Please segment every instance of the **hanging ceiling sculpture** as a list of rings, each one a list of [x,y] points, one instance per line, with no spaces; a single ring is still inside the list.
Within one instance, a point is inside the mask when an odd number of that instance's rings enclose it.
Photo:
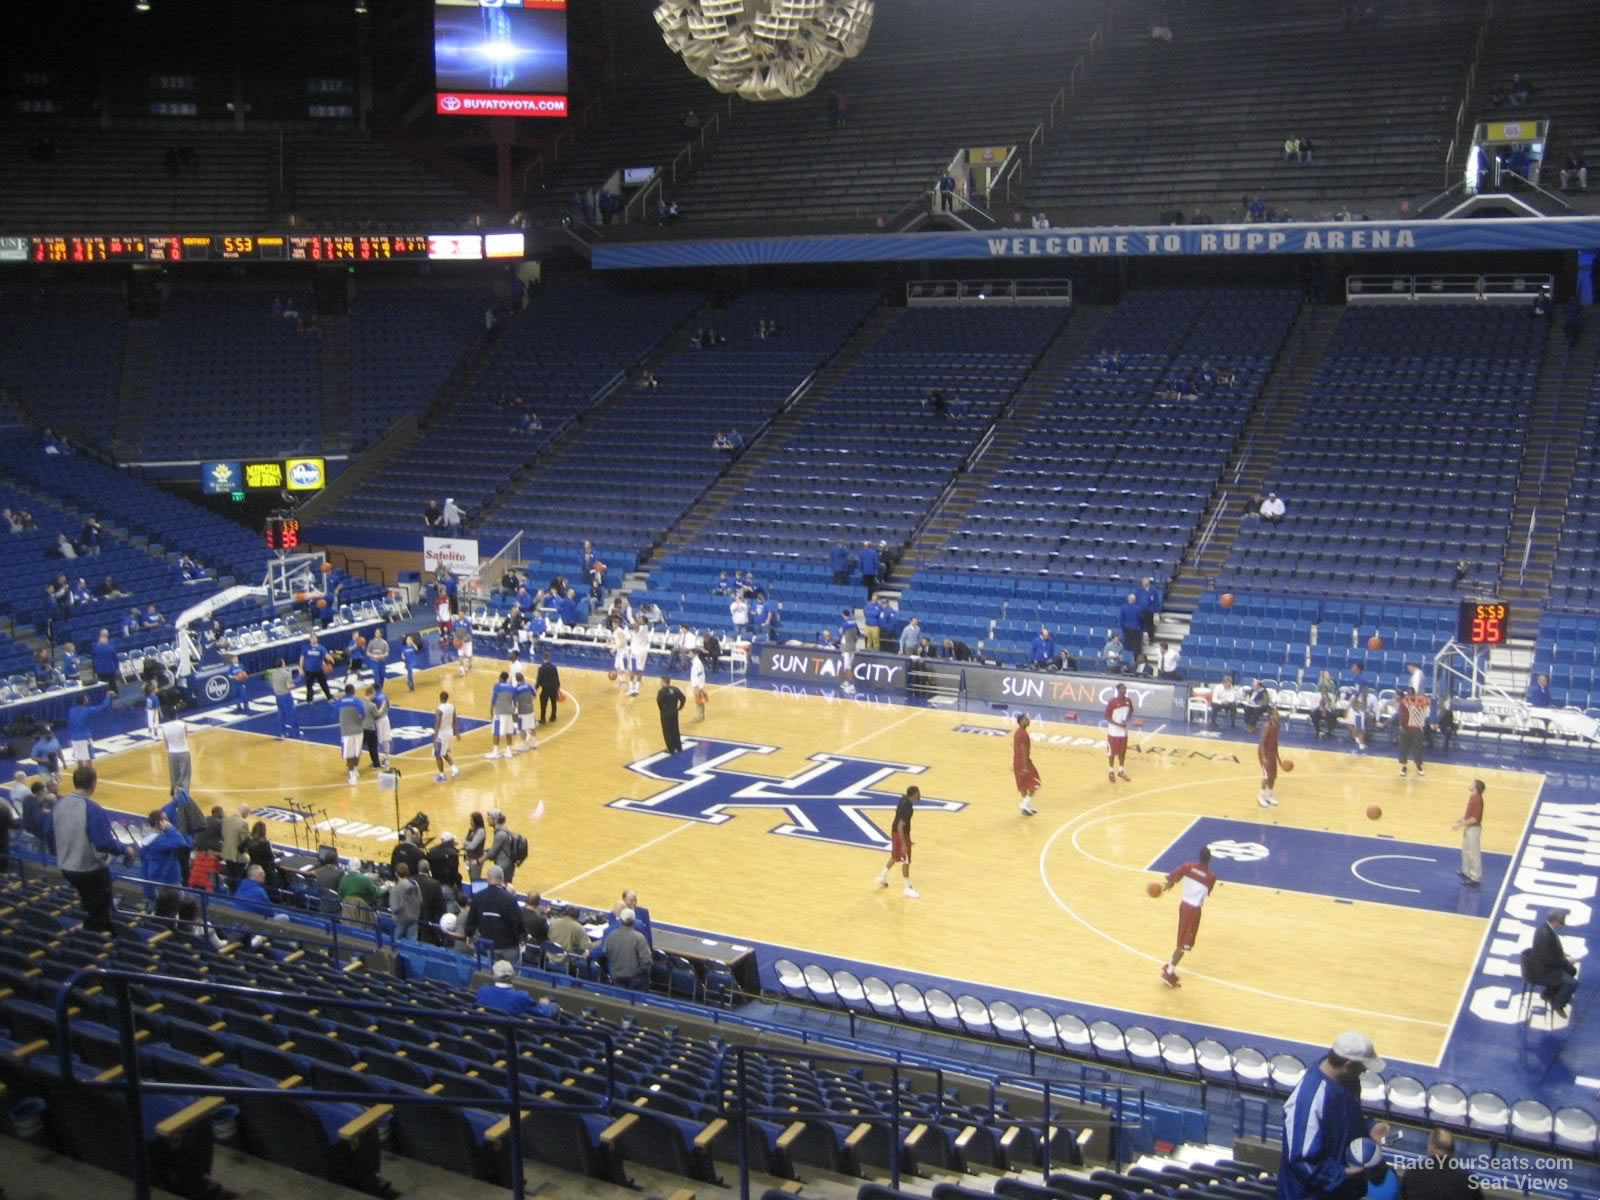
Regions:
[[[666,42],[695,73],[723,93],[735,93],[748,100],[762,101],[798,98],[813,92],[826,74],[860,53],[868,40],[875,0],[662,0],[654,14]]]

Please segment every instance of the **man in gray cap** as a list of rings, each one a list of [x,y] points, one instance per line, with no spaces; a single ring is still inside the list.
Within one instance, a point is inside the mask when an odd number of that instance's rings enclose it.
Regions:
[[[604,951],[613,983],[630,990],[649,991],[652,960],[652,952],[643,934],[635,928],[636,914],[632,908],[623,908],[618,915],[619,925],[604,941]]]
[[[1381,1072],[1386,1065],[1367,1035],[1348,1031],[1337,1036],[1326,1058],[1306,1073],[1285,1102],[1283,1118],[1284,1139],[1278,1178],[1279,1200],[1359,1200],[1367,1193],[1363,1165],[1348,1161],[1350,1142],[1367,1136],[1380,1144],[1390,1131],[1385,1122],[1368,1123],[1361,1109],[1361,1077],[1364,1072]]]

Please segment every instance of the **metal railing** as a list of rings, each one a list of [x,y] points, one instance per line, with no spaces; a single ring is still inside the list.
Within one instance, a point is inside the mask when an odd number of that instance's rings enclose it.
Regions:
[[[708,150],[707,138],[721,135],[721,113],[714,113],[699,127],[697,135],[682,147],[666,166],[658,170],[655,176],[630,199],[624,207],[622,215],[623,224],[648,220],[650,197],[663,197],[667,183],[677,184],[680,171],[686,175],[698,159],[704,157]]]
[[[538,154],[523,167],[519,178],[521,195],[527,196],[533,186],[531,178],[536,172],[540,183],[544,181],[547,169],[560,161],[563,138],[569,148],[576,146],[578,140],[573,129],[586,130],[604,115],[603,96],[595,96],[574,118],[570,118],[551,144],[548,165],[544,153]]]
[[[906,286],[907,306],[973,306],[981,304],[1031,304],[1066,306],[1072,303],[1072,286],[1070,280],[1035,281],[995,279],[991,280],[940,280],[908,282]]]
[[[377,1105],[413,1105],[443,1108],[474,1108],[504,1113],[510,1153],[511,1193],[515,1200],[525,1200],[522,1117],[524,1113],[520,1047],[519,1032],[531,1038],[558,1037],[600,1046],[604,1051],[605,1092],[591,1105],[538,1102],[544,1111],[610,1115],[616,1096],[614,1058],[616,1048],[612,1036],[553,1022],[540,1022],[470,1011],[422,1008],[340,997],[334,1006],[341,1010],[409,1020],[429,1019],[451,1028],[463,1026],[501,1032],[505,1040],[506,1095],[461,1097],[407,1093],[348,1092],[310,1088],[255,1087],[146,1080],[141,1070],[134,1020],[133,987],[246,998],[252,1001],[308,1009],[331,1006],[328,998],[127,970],[85,967],[64,980],[55,1003],[58,1066],[62,1080],[89,1090],[120,1092],[127,1097],[129,1150],[135,1200],[149,1200],[151,1193],[143,1106],[146,1095],[181,1095],[203,1097],[271,1097],[279,1100],[354,1103],[370,1110]],[[71,1052],[71,997],[88,981],[111,990],[117,1005],[121,1076],[114,1079],[76,1079]]]
[[[1203,555],[1213,537],[1222,517],[1226,510],[1230,497],[1230,491],[1224,490],[1219,498],[1214,510],[1194,548],[1193,559],[1198,570]]]
[[[1476,84],[1476,75],[1485,48],[1494,7],[1493,0],[1486,0],[1482,17],[1467,68],[1467,72],[1454,120],[1451,137],[1444,161],[1444,186],[1449,186],[1456,151],[1462,140],[1462,133]]]
[[[1110,1109],[1112,1116],[1104,1122],[1086,1121],[1074,1122],[1081,1128],[1106,1128],[1110,1142],[1108,1157],[1119,1174],[1124,1161],[1121,1131],[1142,1129],[1145,1113],[1145,1096],[1143,1085],[1111,1083],[1109,1077],[1091,1082],[1087,1076],[1091,1070],[1106,1074],[1098,1069],[1085,1066],[1081,1083],[1067,1083],[1029,1075],[1001,1074],[994,1076],[989,1082],[989,1121],[991,1125],[1031,1128],[1037,1123],[1040,1127],[1041,1171],[1047,1180],[1052,1168],[1052,1147],[1054,1130],[1052,1122],[1052,1091],[1059,1097]],[[1003,1085],[1041,1091],[1043,1109],[1038,1120],[1004,1117],[997,1103],[998,1091]],[[1137,1102],[1131,1120],[1126,1111],[1130,1099]]]
[[[1546,274],[1441,274],[1419,275],[1350,275],[1346,281],[1346,303],[1367,302],[1428,302],[1474,300],[1490,302],[1519,302],[1530,303],[1538,297],[1542,289],[1553,287],[1553,276]]]
[[[212,905],[219,904],[241,916],[285,925],[299,933],[309,931],[324,933],[329,940],[330,953],[337,959],[341,956],[340,931],[345,928],[346,949],[354,936],[364,942],[370,937],[375,949],[383,949],[384,937],[376,909],[371,923],[346,918],[342,912],[332,913],[297,908],[273,902],[269,912],[248,901],[239,901],[233,896],[184,885],[152,880],[129,871],[112,869],[114,881],[162,891],[167,890],[194,897],[198,901],[200,928],[209,931],[214,927],[211,918]],[[53,857],[45,853],[20,847],[14,841],[10,853],[23,881],[27,880],[29,862],[44,869],[43,875],[53,868],[59,870]],[[168,920],[144,913],[147,919],[163,921]],[[288,918],[288,922],[278,922],[279,916]],[[357,927],[360,934],[352,934]]]
[[[1535,508],[1530,514],[1525,537],[1525,543],[1519,571],[1519,585],[1524,582],[1530,559],[1534,536],[1537,525],[1538,510]]]

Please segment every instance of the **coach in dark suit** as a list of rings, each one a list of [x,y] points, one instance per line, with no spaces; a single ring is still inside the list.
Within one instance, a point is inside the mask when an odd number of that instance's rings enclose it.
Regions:
[[[1566,919],[1566,911],[1554,908],[1547,916],[1546,923],[1537,930],[1531,949],[1528,971],[1529,980],[1542,990],[1553,1011],[1563,1018],[1576,988],[1576,968],[1563,949],[1560,938]]]

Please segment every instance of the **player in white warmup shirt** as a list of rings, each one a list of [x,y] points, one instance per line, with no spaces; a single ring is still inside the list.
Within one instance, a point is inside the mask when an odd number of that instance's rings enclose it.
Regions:
[[[634,697],[639,696],[642,677],[646,668],[650,645],[650,632],[648,626],[641,618],[633,628],[629,641],[629,667],[630,675],[628,695]]]
[[[705,663],[701,654],[692,650],[689,654],[689,683],[692,697],[697,709],[695,721],[705,720],[705,707],[707,702],[706,677]]]
[[[628,673],[628,632],[620,623],[612,627],[609,643],[613,658],[612,677],[620,681],[625,681]]]
[[[458,652],[460,663],[458,673],[463,678],[471,672],[473,664],[473,632],[469,621],[464,620],[460,623],[458,637]]]
[[[448,764],[451,779],[459,775],[459,768],[453,763],[452,748],[457,732],[456,711],[447,691],[441,691],[440,700],[435,713],[435,734],[433,748],[437,771],[435,782],[446,782],[445,768]]]

